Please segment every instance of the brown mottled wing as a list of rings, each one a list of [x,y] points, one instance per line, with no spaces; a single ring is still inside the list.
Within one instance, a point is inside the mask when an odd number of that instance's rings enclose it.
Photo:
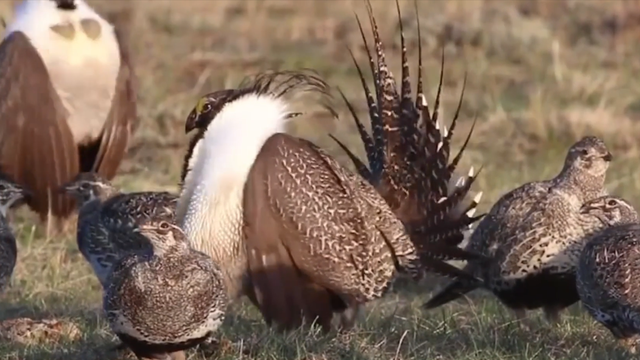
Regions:
[[[615,307],[615,303],[635,306],[640,302],[638,295],[640,291],[640,282],[635,281],[640,261],[640,224],[630,224],[607,228],[591,238],[586,245],[581,255],[577,272],[578,288],[584,303],[592,307],[596,305],[604,309]]]
[[[129,51],[128,36],[124,36],[116,23],[114,30],[118,41],[121,58],[121,62],[116,85],[116,89],[109,114],[103,130],[100,146],[92,170],[109,179],[114,177],[126,152],[130,138],[138,126],[136,98],[136,80],[131,57]]]
[[[301,237],[293,237],[295,233],[295,224],[283,222],[281,204],[278,198],[283,190],[278,184],[285,185],[274,165],[277,148],[273,149],[274,136],[263,147],[250,172],[244,191],[244,230],[251,284],[249,297],[260,310],[268,325],[274,324],[287,331],[300,326],[304,320],[308,323],[317,321],[325,330],[329,330],[334,308],[332,301],[336,304],[336,308],[346,307],[339,298],[328,289],[316,283],[317,279],[306,275],[299,269],[286,245],[296,241],[301,241]]]
[[[463,269],[476,276],[481,276],[481,270],[488,268],[490,264],[494,264],[498,261],[494,258],[498,250],[504,247],[509,238],[510,230],[522,223],[533,206],[547,196],[550,182],[531,182],[511,191],[501,197],[492,207],[486,217],[481,220],[472,234],[466,249],[467,250],[487,256],[491,259],[490,263],[480,262],[469,262]],[[424,306],[428,309],[435,308],[457,299],[469,292],[484,285],[482,281],[470,279],[459,279],[452,282],[433,296]]]
[[[18,182],[32,191],[33,195],[26,203],[43,218],[47,215],[49,208],[49,189],[51,189],[51,210],[53,215],[63,217],[71,212],[74,207],[72,200],[62,195],[57,195],[56,189],[69,180],[78,172],[78,153],[71,132],[66,122],[66,112],[51,83],[44,63],[26,36],[19,32],[13,32],[0,45],[0,164],[3,170]]]
[[[281,317],[282,322],[289,321],[303,311],[310,317],[322,314],[328,316],[333,311],[341,311],[345,305],[351,306],[378,298],[383,295],[398,270],[403,270],[414,276],[420,276],[422,263],[401,222],[395,216],[377,191],[363,179],[343,168],[323,151],[308,141],[279,134],[273,136],[265,143],[251,171],[245,190],[244,200],[246,245],[253,288],[257,295],[259,307],[266,318]],[[462,276],[458,269],[441,261],[458,254],[443,252],[432,257],[425,263],[427,270],[454,276]]]

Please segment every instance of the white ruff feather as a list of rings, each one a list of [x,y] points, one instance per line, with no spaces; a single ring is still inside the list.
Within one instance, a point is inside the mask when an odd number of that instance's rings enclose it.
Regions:
[[[25,0],[16,7],[13,21],[6,29],[5,38],[15,31],[21,32],[27,36],[44,61],[55,89],[70,114],[68,119],[74,138],[78,143],[97,138],[101,132],[111,106],[111,102],[115,93],[116,81],[120,66],[120,51],[113,27],[82,0],[76,0],[76,10],[59,10],[53,0]],[[102,35],[98,40],[92,40],[81,31],[80,21],[84,19],[93,19],[101,25]],[[71,23],[77,31],[74,40],[67,39],[52,31],[52,25]]]
[[[177,214],[178,222],[196,249],[214,256],[215,248],[207,248],[207,244],[221,244],[217,241],[228,243],[235,240],[227,237],[233,237],[241,225],[243,188],[250,170],[263,145],[270,136],[284,132],[288,113],[287,104],[281,99],[268,95],[249,94],[226,105],[211,123],[202,139],[194,148],[189,164],[190,170],[185,178],[183,190],[178,203]]]

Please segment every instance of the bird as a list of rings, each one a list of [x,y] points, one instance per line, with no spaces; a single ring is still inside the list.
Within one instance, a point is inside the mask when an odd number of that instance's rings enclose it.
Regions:
[[[126,254],[114,265],[113,270],[109,275],[108,286],[104,293],[103,306],[110,328],[119,338],[141,360],[161,359],[186,360],[184,350],[192,348],[209,339],[224,321],[228,300],[220,269],[208,255],[192,249],[183,231],[168,218],[160,216],[147,218],[139,224],[135,231],[149,240],[153,250]]]
[[[0,162],[5,172],[34,193],[26,203],[43,221],[47,219],[48,230],[61,229],[75,209],[73,201],[56,192],[57,188],[81,172],[94,171],[109,179],[114,177],[126,152],[129,141],[138,126],[136,96],[136,79],[126,36],[119,28],[122,21],[114,16],[113,25],[95,11],[83,0],[24,0],[15,8],[13,21],[6,28],[0,47],[0,100]]]
[[[284,70],[259,73],[237,88],[208,94],[199,99],[185,122],[185,132],[195,131],[197,140],[191,142],[184,159],[184,175],[176,212],[177,223],[185,232],[193,248],[211,256],[221,269],[231,301],[247,296],[260,311],[266,323],[284,331],[315,322],[326,332],[331,331],[333,315],[383,296],[397,275],[404,274],[418,280],[426,270],[454,277],[467,274],[444,261],[468,255],[462,250],[418,251],[406,232],[405,227],[370,183],[338,162],[324,150],[307,140],[286,133],[286,124],[305,114],[296,110],[289,98],[302,93],[315,93],[325,100],[331,89],[321,78],[307,71]]]
[[[636,353],[640,334],[640,285],[637,279],[640,248],[640,225],[637,212],[628,202],[616,197],[604,197],[583,205],[583,211],[592,213],[611,225],[603,230],[592,235],[588,240],[580,256],[577,271],[577,290],[583,307],[594,320],[606,327],[622,346],[632,353]]]
[[[125,193],[114,186],[105,178],[94,172],[79,173],[72,181],[63,185],[58,191],[74,199],[78,203],[79,211],[77,229],[77,242],[79,250],[91,266],[102,287],[106,289],[108,275],[116,261],[124,255],[133,252],[151,250],[151,245],[146,238],[135,231],[138,224],[150,218],[162,217],[175,224],[175,213],[178,195],[162,191],[157,192],[149,191]]]
[[[8,209],[22,205],[30,195],[30,191],[16,183],[5,173],[0,172],[0,293],[4,292],[10,282],[17,260],[17,246],[15,236],[7,219]]]
[[[582,138],[571,146],[566,155],[563,168],[557,176],[550,180],[529,182],[503,195],[492,207],[473,232],[466,249],[485,255],[490,260],[470,261],[464,269],[477,277],[456,280],[437,293],[425,304],[425,308],[430,309],[443,305],[477,288],[485,287],[495,294],[502,303],[515,312],[517,318],[523,321],[527,310],[542,308],[547,319],[552,323],[557,323],[561,310],[579,300],[575,285],[575,267],[586,236],[601,227],[601,223],[581,216],[579,209],[584,202],[607,194],[604,184],[607,170],[613,156],[600,138],[590,135]]]
[[[357,20],[374,81],[373,92],[369,88],[362,70],[352,53],[351,57],[358,73],[367,104],[372,134],[368,132],[355,110],[356,106],[340,91],[341,96],[351,114],[365,149],[368,166],[347,146],[334,135],[329,135],[348,156],[361,176],[376,188],[389,205],[396,216],[404,223],[415,242],[424,249],[459,246],[465,237],[464,232],[483,216],[473,216],[482,197],[482,192],[478,192],[471,201],[467,201],[468,194],[478,174],[472,167],[465,177],[456,178],[454,173],[470,140],[475,123],[471,127],[464,144],[451,161],[451,143],[463,102],[464,86],[449,129],[441,125],[439,118],[439,107],[444,75],[444,56],[443,52],[438,89],[433,110],[428,105],[424,94],[422,75],[423,70],[420,25],[417,19],[418,41],[417,93],[414,100],[401,12],[396,0],[399,23],[402,67],[399,92],[395,80],[386,62],[386,56],[377,25],[370,3],[366,3],[374,41],[372,55],[361,21]]]

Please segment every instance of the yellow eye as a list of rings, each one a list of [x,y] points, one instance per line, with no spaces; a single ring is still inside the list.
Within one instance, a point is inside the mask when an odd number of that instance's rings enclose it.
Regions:
[[[197,114],[201,114],[204,110],[206,105],[207,105],[207,99],[203,97],[199,100],[198,101],[195,108]]]

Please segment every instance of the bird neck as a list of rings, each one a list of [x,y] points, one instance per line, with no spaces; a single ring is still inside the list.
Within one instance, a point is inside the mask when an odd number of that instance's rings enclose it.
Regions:
[[[554,184],[556,189],[570,191],[584,201],[590,200],[602,195],[606,192],[604,188],[605,174],[592,174],[582,169],[578,169],[574,167],[566,166],[555,179]]]
[[[179,241],[160,239],[155,239],[151,241],[152,250],[154,256],[159,257],[174,257],[182,255],[189,252],[190,249],[187,241]]]
[[[95,199],[99,200],[103,202],[121,193],[120,190],[112,186],[108,186],[101,189],[98,193]]]

